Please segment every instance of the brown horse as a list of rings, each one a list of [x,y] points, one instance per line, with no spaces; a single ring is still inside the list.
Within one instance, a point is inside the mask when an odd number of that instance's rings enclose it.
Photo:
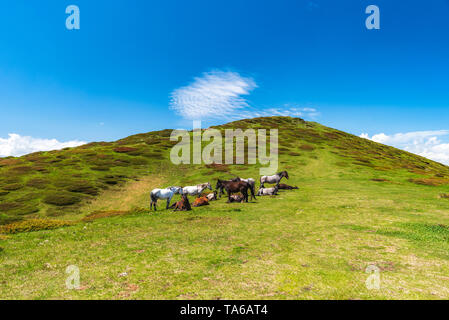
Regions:
[[[198,207],[202,206],[209,205],[209,201],[207,197],[208,196],[203,196],[195,199],[193,205],[192,203],[192,207]]]
[[[254,198],[255,201],[256,199],[255,195],[254,197],[255,191],[255,180],[251,178],[243,179],[239,177],[235,177],[237,178],[232,179],[232,181],[242,181],[246,182],[250,185],[252,198]]]
[[[190,203],[186,194],[183,194],[181,200],[177,202],[171,206],[172,209],[176,209],[174,211],[192,211]]]
[[[245,202],[248,202],[248,189],[250,190],[253,197],[255,198],[254,192],[253,191],[249,184],[249,183],[242,181],[226,181],[218,179],[216,187],[216,189],[221,189],[221,188],[225,189],[225,190],[228,195],[228,202],[231,202],[231,194],[240,192],[243,195]]]
[[[293,187],[294,186],[290,186],[286,184],[279,184],[279,190],[287,190],[300,189],[297,186]]]

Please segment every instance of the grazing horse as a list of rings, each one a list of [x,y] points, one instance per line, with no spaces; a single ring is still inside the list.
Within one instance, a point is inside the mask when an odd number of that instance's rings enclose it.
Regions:
[[[203,196],[199,198],[196,198],[193,204],[192,203],[192,207],[198,207],[202,206],[209,205],[209,201],[207,197],[208,196]]]
[[[206,189],[208,189],[212,190],[211,184],[208,182],[206,183],[201,184],[194,186],[188,186],[183,188],[183,194],[187,194],[192,196],[197,195],[200,197],[202,192]]]
[[[207,199],[210,201],[217,200],[217,191],[215,191],[212,193],[207,194]]]
[[[231,194],[234,193],[241,192],[243,195],[245,202],[248,202],[248,189],[250,190],[253,195],[253,192],[249,184],[249,183],[242,181],[227,181],[218,179],[216,187],[216,189],[224,188],[226,192],[228,195],[228,202],[231,202]]]
[[[300,189],[297,186],[293,187],[294,186],[290,186],[286,184],[279,184],[279,190],[287,190]]]
[[[183,194],[181,200],[172,205],[171,208],[176,209],[173,211],[190,211],[192,210],[190,204],[190,203],[186,194]]]
[[[247,182],[250,186],[252,190],[251,195],[254,200],[256,200],[256,197],[254,196],[255,192],[255,180],[252,178],[243,179],[239,177],[235,177],[237,178],[232,179],[232,181],[242,181]]]
[[[260,188],[264,188],[264,183],[268,183],[272,184],[276,183],[276,185],[279,185],[279,183],[283,177],[289,179],[289,177],[287,171],[283,171],[281,172],[271,176],[262,176],[260,179]]]
[[[277,195],[278,190],[278,186],[276,185],[275,187],[267,188],[260,188],[257,195],[259,196],[272,195]]]
[[[154,205],[154,211],[157,211],[156,204],[157,206],[157,200],[160,199],[167,199],[167,202],[166,209],[168,209],[171,200],[175,194],[182,194],[182,187],[167,187],[169,188],[161,189],[153,189],[150,194],[151,201],[150,206],[150,211]]]

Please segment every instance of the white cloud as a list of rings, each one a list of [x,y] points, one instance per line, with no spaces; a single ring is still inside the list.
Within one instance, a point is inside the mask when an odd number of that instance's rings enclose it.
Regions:
[[[205,73],[200,77],[196,77],[190,85],[176,89],[171,94],[170,107],[186,119],[193,120],[233,118],[238,109],[242,109],[248,107],[247,100],[241,96],[247,95],[255,88],[257,87],[253,79],[240,76],[237,72],[212,71]]]
[[[280,107],[261,109],[253,108],[244,97],[258,86],[252,78],[244,77],[235,72],[224,72],[219,70],[205,73],[200,77],[196,77],[192,83],[187,86],[176,89],[171,93],[170,108],[187,120],[208,120],[212,119],[227,120],[235,120],[247,118],[275,116],[284,116],[301,117],[309,119],[314,119],[320,114],[316,109],[308,107],[301,107],[296,105],[286,104]]]
[[[0,138],[0,157],[15,156],[20,156],[31,153],[39,151],[46,151],[62,149],[68,147],[74,147],[82,145],[88,143],[86,142],[76,140],[65,142],[60,142],[55,139],[43,139],[35,138],[28,136],[22,136],[18,134],[8,134],[8,138]]]
[[[439,130],[435,131],[422,131],[403,133],[398,133],[393,135],[389,135],[382,133],[376,134],[371,137],[366,133],[362,133],[360,137],[384,144],[392,146],[420,155],[429,159],[449,165],[449,141],[442,141],[445,140],[449,140],[449,130]]]

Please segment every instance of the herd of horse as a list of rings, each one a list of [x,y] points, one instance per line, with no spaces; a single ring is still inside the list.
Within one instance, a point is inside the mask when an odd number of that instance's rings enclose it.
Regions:
[[[208,205],[210,201],[217,200],[225,193],[228,195],[228,203],[237,202],[249,202],[249,193],[252,199],[256,200],[256,196],[277,195],[279,190],[283,189],[286,190],[298,189],[298,187],[293,187],[279,182],[284,178],[289,179],[287,171],[283,171],[271,176],[262,176],[260,179],[260,186],[257,195],[255,191],[255,180],[251,178],[245,179],[238,177],[228,180],[224,180],[218,179],[214,192],[212,187],[209,182],[200,184],[193,186],[182,187],[174,186],[163,189],[153,189],[150,194],[151,201],[150,206],[150,210],[157,210],[157,202],[159,199],[166,200],[166,209],[173,209],[176,211],[189,211],[193,207]],[[175,194],[181,194],[181,200],[176,202],[170,206],[170,203]],[[198,196],[191,205],[188,196]],[[273,187],[266,188],[264,183],[275,184]],[[213,192],[203,195],[203,192],[208,189]]]

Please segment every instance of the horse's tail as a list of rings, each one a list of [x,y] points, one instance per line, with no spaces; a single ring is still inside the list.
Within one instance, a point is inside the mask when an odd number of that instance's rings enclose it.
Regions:
[[[255,183],[250,183],[250,187],[252,198],[256,199],[255,190]]]

